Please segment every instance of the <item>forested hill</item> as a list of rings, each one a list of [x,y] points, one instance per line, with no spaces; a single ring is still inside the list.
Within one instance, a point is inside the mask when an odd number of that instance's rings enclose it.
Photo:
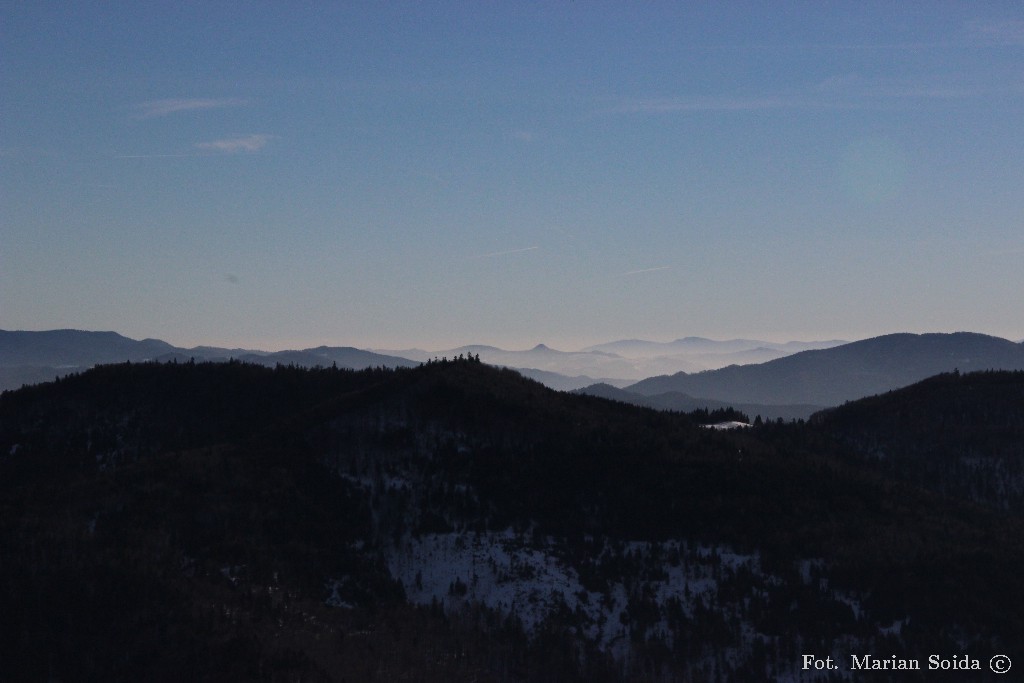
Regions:
[[[813,421],[883,471],[943,493],[966,498],[1004,509],[1024,513],[1024,372],[991,371],[965,374],[945,373],[902,389],[863,399],[815,415]]]
[[[458,359],[400,370],[272,369],[239,363],[131,364],[99,367],[61,381],[0,394],[0,661],[11,680],[470,680],[768,680],[799,675],[800,653],[922,656],[939,651],[988,658],[1024,642],[1022,611],[1005,607],[1024,604],[1017,568],[1024,562],[1020,518],[945,498],[863,465],[821,425],[770,424],[733,434],[702,428],[723,415],[666,413],[552,391],[511,371]]]

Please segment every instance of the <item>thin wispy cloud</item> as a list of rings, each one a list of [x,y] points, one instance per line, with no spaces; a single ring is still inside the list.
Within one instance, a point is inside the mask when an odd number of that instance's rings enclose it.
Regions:
[[[135,105],[138,117],[144,119],[162,117],[181,112],[215,109],[245,105],[247,100],[235,98],[171,98],[143,102]]]
[[[447,186],[451,184],[449,180],[442,176],[441,174],[410,167],[396,167],[397,170],[423,178],[431,180],[441,185]]]
[[[849,109],[885,107],[909,100],[960,100],[993,95],[1022,93],[1024,89],[1019,83],[1011,82],[994,85],[989,81],[957,75],[946,79],[937,78],[907,79],[864,78],[856,74],[844,74],[831,77],[798,92],[759,96],[686,96],[627,100],[616,107],[606,109],[604,113],[647,115],[678,114],[710,112],[759,112],[803,109],[808,110]]]
[[[1001,21],[972,21],[967,24],[967,34],[974,41],[990,45],[1009,46],[1024,46],[1024,20],[1003,20]]]
[[[888,78],[865,78],[855,73],[831,77],[820,82],[815,88],[816,92],[824,96],[864,99],[962,99],[987,94],[991,89],[964,81],[963,77],[958,77],[959,82],[937,79],[921,79],[915,80]]]
[[[146,154],[124,155],[115,155],[114,158],[121,159],[141,159],[164,158],[189,158],[211,156],[211,154],[187,153],[189,154]]]
[[[625,113],[654,114],[688,112],[728,111],[754,111],[787,108],[806,105],[805,102],[779,97],[715,97],[693,96],[689,97],[641,99],[627,102],[613,109],[612,113]]]
[[[489,258],[509,255],[516,254],[538,250],[540,246],[533,246],[529,247],[488,253],[475,255],[471,257],[475,259],[484,258]]]
[[[913,51],[945,49],[952,47],[965,47],[964,42],[947,41],[925,41],[882,43],[839,43],[789,42],[763,43],[719,44],[704,45],[698,44],[683,46],[679,49],[695,52],[775,52],[840,51]]]
[[[656,267],[629,271],[620,274],[620,276],[628,276],[635,275],[660,271],[671,269],[671,266],[660,266]]]
[[[981,43],[992,45],[1024,45],[1024,20],[1009,19],[1005,20],[976,20],[967,22],[965,26],[966,40],[961,36],[953,36],[945,40],[919,41],[907,41],[884,43],[801,43],[796,42],[701,45],[691,45],[684,48],[693,51],[797,51],[803,52],[816,50],[825,51],[913,51],[957,49],[974,47]]]
[[[214,151],[226,153],[255,152],[263,148],[272,136],[260,134],[255,134],[243,137],[223,139],[199,143],[195,145],[198,149]]]

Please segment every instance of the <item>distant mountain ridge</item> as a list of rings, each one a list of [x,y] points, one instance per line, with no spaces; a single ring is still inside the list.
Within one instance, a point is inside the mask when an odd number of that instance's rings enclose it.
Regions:
[[[273,352],[251,349],[198,346],[186,349],[155,339],[134,340],[114,332],[99,332],[66,329],[45,331],[0,331],[0,391],[49,380],[99,364],[130,361],[186,362],[190,360],[224,361],[232,359],[272,366],[281,363],[308,367],[337,365],[354,369],[369,367],[406,367],[433,359],[471,354],[489,364],[516,369],[556,390],[573,390],[599,382],[621,387],[648,377],[682,371],[692,372],[735,364],[762,363],[802,349],[836,345],[837,341],[776,343],[758,340],[735,340],[717,341],[700,337],[687,337],[664,343],[639,340],[622,340],[576,351],[562,351],[541,343],[525,350],[507,350],[488,345],[474,344],[443,350],[429,351],[417,348],[393,350],[322,346]]]
[[[792,341],[781,343],[747,339],[712,340],[707,338],[690,336],[669,342],[656,342],[636,339],[622,340],[586,347],[583,351],[604,351],[627,357],[639,357],[653,355],[668,355],[682,353],[732,353],[750,351],[761,349],[787,352],[791,353],[806,350],[828,348],[849,342],[841,340],[815,341]]]
[[[1024,370],[1024,344],[972,332],[920,334],[900,333],[834,346],[832,341],[775,343],[744,339],[717,341],[691,336],[664,343],[625,339],[576,351],[560,351],[541,343],[524,351],[507,351],[493,346],[469,345],[435,353],[411,348],[406,357],[398,352],[327,346],[272,352],[204,346],[180,348],[158,339],[133,340],[114,332],[91,332],[67,329],[38,332],[0,331],[0,391],[45,381],[99,364],[130,361],[240,360],[272,367],[278,364],[306,367],[411,367],[436,357],[478,356],[487,364],[512,368],[555,389],[605,395],[606,389],[585,390],[597,383],[624,390],[615,399],[665,409],[681,410],[730,405],[754,416],[794,418],[807,417],[815,410],[905,386],[942,372],[995,369]],[[660,368],[674,369],[713,361],[720,363],[727,358],[735,364],[701,372],[652,372],[633,384],[639,373]],[[692,353],[642,357],[643,353],[667,350],[692,349]]]
[[[153,361],[159,362],[224,361],[231,359],[273,367],[279,364],[310,367],[335,365],[356,370],[372,367],[414,367],[420,363],[410,359],[376,353],[351,347],[335,347],[321,346],[309,349],[274,352],[201,346],[190,348],[176,347],[164,341],[155,339],[134,340],[111,331],[96,332],[67,329],[47,331],[0,331],[0,391],[54,379],[54,377],[84,370],[99,364]]]
[[[829,348],[846,342],[836,340],[824,341],[792,341],[781,343],[760,340],[738,339],[718,341],[701,337],[686,337],[670,342],[657,342],[635,339],[614,341],[573,351],[558,350],[542,343],[525,350],[509,350],[487,345],[469,345],[431,352],[420,349],[395,350],[373,349],[377,352],[425,361],[430,358],[454,357],[461,353],[478,354],[484,363],[537,372],[555,373],[569,377],[596,378],[619,387],[644,378],[683,371],[695,372],[738,364],[761,363],[807,349]],[[552,388],[577,388],[587,385],[562,380],[553,384],[541,379]]]
[[[89,366],[100,363],[146,360],[178,349],[169,343],[155,339],[133,340],[111,331],[100,331],[94,332],[69,329],[39,332],[15,331],[0,330],[0,365],[6,366],[21,365],[76,366]]]
[[[681,392],[692,396],[738,403],[838,405],[844,402],[902,387],[943,372],[997,369],[1004,370],[1024,370],[1024,345],[997,337],[977,333],[957,332],[920,334],[900,333],[880,336],[827,349],[805,351],[757,365],[733,366],[692,374],[683,373],[649,378],[624,388],[630,392],[650,396],[672,392]]]

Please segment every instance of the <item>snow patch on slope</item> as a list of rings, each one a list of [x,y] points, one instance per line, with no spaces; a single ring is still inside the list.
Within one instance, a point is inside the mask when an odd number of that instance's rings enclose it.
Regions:
[[[447,613],[471,601],[517,618],[527,633],[533,633],[548,617],[567,613],[575,615],[581,635],[617,658],[628,655],[630,610],[642,596],[661,606],[677,601],[685,615],[692,616],[698,601],[707,604],[715,600],[719,584],[714,569],[736,572],[741,567],[760,574],[758,556],[737,554],[725,547],[689,546],[674,540],[663,543],[629,542],[614,551],[608,545],[598,556],[585,559],[595,567],[610,556],[628,556],[633,563],[650,565],[643,579],[626,578],[634,572],[610,577],[605,586],[585,586],[577,569],[566,560],[553,554],[554,542],[529,543],[525,537],[509,530],[502,532],[405,535],[390,552],[386,560],[391,575],[402,583],[409,601],[422,605],[440,603]],[[671,643],[671,628],[664,617],[646,627],[646,635]]]

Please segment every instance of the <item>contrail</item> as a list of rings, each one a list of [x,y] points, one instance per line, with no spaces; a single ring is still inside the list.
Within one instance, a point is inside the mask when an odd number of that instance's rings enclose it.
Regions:
[[[539,249],[539,246],[531,246],[531,247],[509,250],[490,253],[477,255],[470,258],[486,258],[521,253]]]
[[[672,268],[670,266],[659,266],[661,267],[656,267],[625,272],[620,274],[622,276],[626,276],[657,271],[659,271]]]

